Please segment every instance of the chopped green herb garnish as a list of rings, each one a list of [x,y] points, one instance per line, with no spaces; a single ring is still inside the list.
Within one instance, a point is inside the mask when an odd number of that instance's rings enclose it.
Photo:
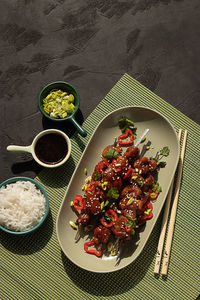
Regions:
[[[170,148],[169,150],[168,146],[164,146],[166,147],[162,147],[164,148],[160,150],[160,155],[164,156],[168,156],[170,152]]]
[[[135,126],[133,121],[125,117],[121,117],[118,121],[119,128],[121,129],[122,133],[125,133],[127,129],[130,129],[135,135],[136,138],[136,128],[137,130],[136,126]]]
[[[162,189],[158,182],[154,183],[153,183],[152,187],[152,191],[155,192],[159,193],[162,192]]]
[[[101,173],[99,173],[96,169],[94,172],[94,179],[98,181],[100,181],[102,177]]]
[[[139,178],[137,181],[138,184],[142,187],[144,184],[144,179],[143,178]]]
[[[134,223],[130,220],[126,222],[126,226],[127,228],[131,228],[132,227],[132,223]]]
[[[171,150],[167,147],[169,146],[167,146],[163,147],[159,152],[158,151],[155,157],[151,157],[150,159],[152,159],[156,161],[157,163],[157,167],[160,168],[164,168],[166,166],[166,162],[160,160],[164,157],[167,157],[169,155],[170,151]]]
[[[107,194],[107,196],[108,198],[117,200],[119,197],[119,192],[117,188],[115,187],[111,187],[113,188],[110,188]]]
[[[149,195],[149,193],[148,192],[144,192],[144,195],[148,197]]]
[[[126,227],[128,228],[132,228],[130,227],[134,228],[138,228],[140,226],[136,225],[136,219],[130,218],[132,217],[127,216],[128,221],[126,223]]]
[[[58,119],[62,119],[65,118],[73,113],[75,109],[74,101],[74,97],[73,94],[70,94],[61,90],[52,90],[47,96],[47,97],[42,100],[43,110],[44,108],[45,113],[47,113],[50,117]]]
[[[112,216],[107,214],[104,214],[103,216],[103,220],[106,222],[108,222],[112,221]]]
[[[119,153],[118,152],[114,150],[115,149],[111,147],[111,148],[108,149],[106,153],[106,158],[109,159],[116,159],[119,155]]]
[[[130,231],[131,235],[135,235],[135,230],[133,229]]]
[[[112,187],[112,189],[111,187],[107,193],[107,198],[104,202],[100,203],[102,204],[101,209],[103,213],[108,207],[112,207],[117,199],[119,198],[119,192],[117,188],[116,187]]]
[[[158,163],[157,166],[157,167],[162,168],[164,168],[166,166],[166,162],[162,161]]]

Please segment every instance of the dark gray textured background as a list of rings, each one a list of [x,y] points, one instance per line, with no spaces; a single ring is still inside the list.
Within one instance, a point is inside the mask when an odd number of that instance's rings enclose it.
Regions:
[[[34,177],[41,168],[26,154],[12,154],[5,151],[8,144],[29,145],[37,133],[44,128],[56,127],[42,118],[37,106],[37,98],[41,88],[52,81],[61,80],[68,81],[78,89],[81,97],[80,111],[77,118],[81,121],[85,119],[119,79],[126,72],[199,124],[200,89],[200,0],[136,0],[132,1],[116,0],[83,0],[77,1],[51,0],[0,0],[0,93],[1,97],[0,118],[1,125],[0,138],[0,181],[19,175]],[[73,134],[73,128],[69,125],[66,131],[69,135]]]

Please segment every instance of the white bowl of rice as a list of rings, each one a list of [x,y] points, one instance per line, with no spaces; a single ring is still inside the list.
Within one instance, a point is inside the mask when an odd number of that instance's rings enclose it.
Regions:
[[[22,235],[27,234],[33,232],[41,226],[45,220],[48,214],[49,210],[49,203],[47,194],[43,187],[36,181],[30,178],[24,177],[15,177],[7,180],[0,184],[0,229],[8,233],[18,235]]]

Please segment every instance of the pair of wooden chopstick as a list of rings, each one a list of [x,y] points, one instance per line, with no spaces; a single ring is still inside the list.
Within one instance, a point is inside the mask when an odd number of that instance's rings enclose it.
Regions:
[[[165,276],[167,275],[169,263],[171,248],[174,229],[177,208],[181,182],[183,165],[185,151],[187,138],[187,130],[185,130],[184,135],[183,143],[178,167],[177,178],[175,189],[174,199],[172,207],[171,212],[169,223],[165,249],[164,252],[162,268],[161,273],[164,277]],[[159,274],[162,256],[165,237],[167,226],[168,217],[170,208],[170,205],[172,194],[174,182],[174,178],[173,180],[170,187],[166,201],[164,213],[163,220],[161,228],[161,232],[158,244],[157,251],[156,259],[155,263],[154,274]],[[182,133],[182,129],[179,129],[179,132],[178,137],[180,143]]]

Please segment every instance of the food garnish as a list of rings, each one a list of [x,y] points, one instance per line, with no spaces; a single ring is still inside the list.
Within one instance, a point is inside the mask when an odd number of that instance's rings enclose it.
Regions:
[[[127,129],[129,129],[133,132],[134,136],[135,139],[136,135],[136,130],[137,130],[136,126],[135,126],[133,121],[125,117],[121,117],[118,121],[119,128],[121,129],[122,133],[125,133]]]
[[[77,229],[79,227],[72,221],[69,222],[69,223],[73,229]]]
[[[128,129],[124,132],[126,133],[121,134],[118,138],[118,142],[120,146],[132,146],[133,144],[134,138],[133,133],[131,129]],[[129,138],[127,137],[130,137],[130,140],[125,140],[125,139]]]
[[[102,218],[100,218],[100,220],[101,224],[107,228],[109,228],[113,226],[115,221],[117,220],[118,216],[116,212],[112,209],[110,209],[106,211]]]
[[[153,218],[153,212],[152,214],[153,206],[151,202],[147,202],[144,206],[144,210],[145,208],[143,218],[144,222],[145,221],[149,220]]]
[[[135,230],[134,229],[139,227],[136,223],[136,219],[132,219],[131,217],[127,216],[127,219],[125,221],[125,230],[128,234],[130,231],[131,235],[134,235],[135,234]]]
[[[43,99],[43,108],[44,110],[50,117],[55,118],[63,119],[72,114],[75,108],[74,103],[74,98],[73,94],[70,94],[61,90],[52,90],[47,96],[47,97]]]
[[[157,162],[157,166],[160,168],[164,168],[166,166],[166,162],[165,161],[161,161],[161,160],[163,157],[167,157],[169,155],[170,151],[171,150],[167,147],[169,146],[167,146],[163,147],[160,151],[157,152],[155,157],[154,158],[150,158],[156,161]]]
[[[112,147],[110,148],[106,151],[106,158],[109,159],[115,159],[119,156],[119,152],[118,152],[113,148]]]
[[[92,241],[86,242],[84,245],[84,249],[87,253],[95,255],[98,257],[101,257],[102,255],[102,248],[99,249],[101,250],[93,249],[89,249],[90,246],[94,246],[95,245],[95,241],[93,239]]]

